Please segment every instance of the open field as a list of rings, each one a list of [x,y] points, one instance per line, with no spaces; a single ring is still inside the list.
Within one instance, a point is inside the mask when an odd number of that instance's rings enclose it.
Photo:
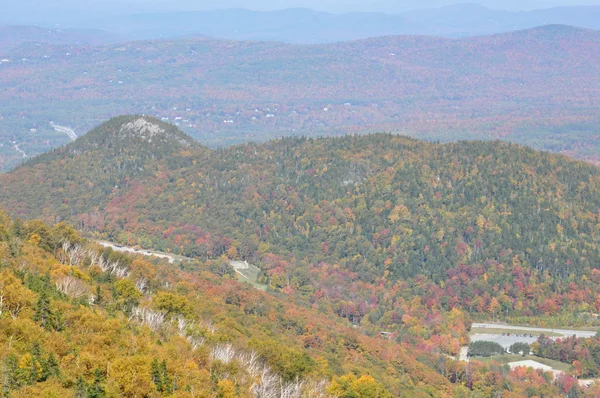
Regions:
[[[260,270],[259,268],[255,266],[244,261],[231,261],[230,264],[234,269],[239,281],[249,283],[256,288],[265,291],[268,286],[258,283],[257,281]]]

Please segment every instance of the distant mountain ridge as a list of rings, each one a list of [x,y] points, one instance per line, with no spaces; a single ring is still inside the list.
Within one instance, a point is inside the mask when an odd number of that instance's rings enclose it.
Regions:
[[[198,34],[233,40],[262,40],[302,44],[326,43],[389,35],[431,35],[447,37],[465,37],[501,33],[549,24],[562,24],[600,30],[600,6],[582,6],[560,7],[528,11],[507,11],[491,9],[478,4],[466,3],[437,8],[411,11],[394,14],[360,12],[343,14],[334,14],[303,8],[297,8],[263,12],[237,8],[212,11],[202,11],[150,14],[125,15],[88,21],[85,25],[121,34],[132,39],[145,39],[168,38]]]
[[[299,44],[312,44],[354,40],[371,37],[393,35],[428,35],[447,37],[467,37],[509,32],[551,24],[562,24],[600,30],[600,6],[567,6],[525,11],[509,11],[493,9],[474,3],[461,3],[442,7],[407,11],[395,14],[379,12],[359,12],[335,14],[307,8],[291,8],[274,11],[257,11],[241,8],[232,8],[209,11],[192,11],[149,13],[133,13],[88,19],[82,17],[74,18],[64,25],[72,28],[41,28],[34,26],[3,26],[0,22],[0,51],[12,48],[27,41],[66,44],[78,42],[84,44],[104,44],[118,41],[166,39],[185,37],[211,37],[233,40],[276,41]]]

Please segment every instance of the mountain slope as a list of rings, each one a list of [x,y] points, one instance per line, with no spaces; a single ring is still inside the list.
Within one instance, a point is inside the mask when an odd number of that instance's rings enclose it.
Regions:
[[[377,131],[398,131],[422,137],[445,140],[465,138],[500,139],[536,144],[538,148],[568,152],[584,158],[600,157],[597,136],[600,60],[600,32],[555,25],[519,32],[457,40],[415,36],[396,36],[325,45],[297,46],[278,43],[189,40],[138,42],[102,47],[23,47],[10,56],[11,62],[0,64],[0,86],[6,94],[0,101],[3,110],[0,128],[0,161],[5,160],[5,169],[24,159],[14,144],[30,156],[68,141],[68,136],[53,131],[50,120],[82,133],[108,117],[126,112],[149,114],[172,120],[206,145],[216,146],[252,140],[264,140],[285,135],[314,135]]]
[[[385,134],[327,139],[288,139],[211,151],[190,143],[184,135],[147,117],[130,116],[114,119],[71,144],[0,177],[0,201],[12,212],[26,211],[24,217],[66,218],[88,233],[126,243],[186,253],[198,260],[173,265],[124,255],[88,243],[64,223],[50,227],[38,221],[11,220],[0,212],[0,360],[5,370],[0,383],[10,396],[40,396],[107,392],[107,396],[229,396],[263,397],[269,390],[279,396],[283,388],[318,397],[435,397],[502,394],[506,396],[580,394],[574,377],[546,378],[493,363],[459,362],[447,357],[467,342],[470,316],[598,325],[589,312],[599,301],[600,272],[596,268],[600,171],[589,165],[507,144],[485,143],[431,144]],[[91,182],[116,180],[119,169],[105,168],[147,146],[150,129],[176,147],[147,158],[143,173],[125,167],[119,187],[94,202],[86,196]],[[268,294],[233,281],[226,257],[249,261],[262,267],[261,281],[269,285]]]
[[[64,209],[73,214],[106,204],[110,197],[131,179],[152,175],[156,172],[157,162],[168,158],[179,152],[195,149],[200,153],[204,150],[192,139],[171,125],[148,116],[125,116],[115,118],[99,126],[70,144],[33,159],[23,165],[23,169],[34,170],[38,193],[31,198],[40,210],[49,209],[44,192],[56,189],[62,192],[60,201],[65,205]],[[66,167],[65,162],[85,159],[84,163],[75,168]],[[50,181],[45,178],[45,174],[62,175],[62,181]]]
[[[367,333],[379,333],[382,329],[396,332],[402,340],[455,354],[466,338],[467,313],[475,319],[492,318],[552,325],[599,325],[592,315],[600,304],[599,249],[600,170],[591,165],[501,142],[461,142],[453,144],[432,144],[386,134],[314,139],[284,139],[211,151],[201,147],[186,148],[144,165],[148,173],[108,176],[105,168],[89,162],[90,155],[57,157],[25,165],[0,178],[0,203],[13,214],[28,218],[65,219],[87,233],[126,244],[170,251],[201,259],[223,257],[249,261],[263,270],[258,279],[276,293],[290,296],[305,304],[345,318]],[[118,157],[100,149],[92,155],[106,164],[118,163]]]
[[[219,277],[209,272],[210,263],[187,264],[194,273],[185,273],[168,265],[116,253],[82,240],[75,231],[63,224],[48,226],[37,221],[25,222],[13,221],[0,211],[0,363],[4,372],[0,385],[6,397],[93,396],[122,397],[150,396],[189,397],[220,396],[261,397],[270,394],[299,397],[303,394],[324,398],[366,389],[376,392],[378,397],[407,396],[447,396],[454,390],[465,391],[458,383],[455,387],[434,369],[413,359],[414,353],[392,342],[360,335],[345,325],[240,284],[227,277]],[[433,361],[439,356],[423,353],[423,357]]]

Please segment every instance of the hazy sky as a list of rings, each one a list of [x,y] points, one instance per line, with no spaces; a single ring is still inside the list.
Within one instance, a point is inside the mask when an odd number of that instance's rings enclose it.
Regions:
[[[339,13],[346,12],[380,12],[395,13],[413,9],[433,8],[452,4],[468,2],[481,4],[491,8],[517,10],[533,9],[569,5],[600,5],[600,0],[452,0],[83,0],[2,0],[3,5],[0,17],[0,23],[8,24],[39,23],[65,23],[75,18],[88,19],[113,14],[136,13],[149,13],[171,11],[220,9],[238,7],[260,10],[273,10],[294,7],[305,7],[323,11]]]
[[[138,9],[142,11],[145,7],[149,10],[161,9],[166,10],[200,9],[212,9],[234,7],[239,7],[263,10],[269,10],[293,7],[304,7],[339,12],[370,11],[382,11],[393,12],[403,10],[436,7],[459,3],[477,3],[485,5],[491,8],[516,10],[521,9],[543,8],[564,5],[600,5],[600,0],[84,0],[19,0],[17,1],[7,1],[3,6],[3,12],[12,13],[12,9],[20,11],[27,9],[31,12],[40,7],[47,9],[54,8],[65,8],[82,9],[87,8],[108,10],[112,8],[116,11]]]

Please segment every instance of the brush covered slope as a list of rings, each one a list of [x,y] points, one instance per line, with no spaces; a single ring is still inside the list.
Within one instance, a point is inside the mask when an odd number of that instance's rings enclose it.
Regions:
[[[511,371],[502,365],[458,362],[444,355],[379,338],[368,337],[321,312],[300,307],[232,280],[226,262],[219,260],[186,264],[192,271],[183,271],[167,263],[118,253],[82,239],[76,231],[63,223],[49,226],[39,221],[12,220],[0,211],[0,363],[3,369],[0,384],[5,397],[200,397],[313,397],[317,398],[466,397],[472,394],[518,397],[524,395],[553,396],[582,393],[573,377],[564,375],[554,381],[550,375],[533,372]],[[599,390],[593,387],[585,391],[590,397]]]
[[[3,397],[229,397],[306,396],[323,397],[346,396],[375,397],[408,396],[444,396],[468,391],[458,383],[454,385],[436,370],[414,359],[415,354],[393,342],[362,336],[339,322],[240,284],[223,273],[219,276],[208,271],[223,267],[215,262],[197,263],[193,274],[185,273],[168,264],[120,254],[85,241],[72,228],[62,224],[48,226],[38,221],[12,220],[0,211],[0,356]],[[435,363],[435,355],[428,362]]]
[[[267,285],[270,293],[352,324],[359,333],[374,336],[385,330],[395,341],[427,353],[456,354],[467,341],[471,319],[492,319],[561,326],[599,325],[595,314],[600,304],[599,244],[600,171],[591,165],[501,142],[463,142],[452,144],[433,144],[387,134],[313,139],[289,138],[258,144],[249,144],[211,151],[199,145],[178,145],[165,156],[147,157],[141,168],[117,168],[132,151],[123,146],[117,151],[77,141],[0,177],[0,203],[11,213],[20,217],[68,221],[85,233],[124,244],[169,251],[206,261],[227,258],[245,260],[260,267],[259,281]],[[123,125],[134,122],[159,125],[155,119],[137,116],[109,122],[98,129],[120,133]]]

